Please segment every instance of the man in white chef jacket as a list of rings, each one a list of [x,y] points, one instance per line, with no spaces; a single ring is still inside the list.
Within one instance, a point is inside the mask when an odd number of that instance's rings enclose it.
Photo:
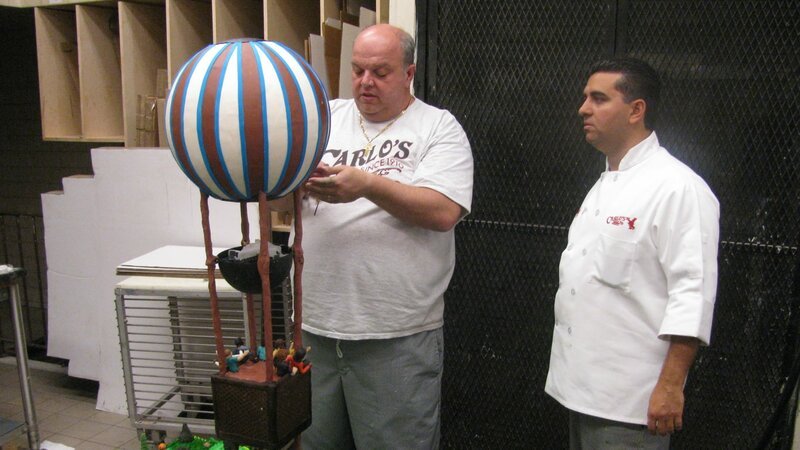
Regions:
[[[655,71],[642,61],[629,57],[598,62],[591,70],[580,109],[586,141],[606,156],[606,169],[585,198],[570,227],[567,247],[562,254],[559,269],[560,284],[555,299],[555,321],[549,370],[545,391],[569,410],[570,449],[632,448],[668,449],[670,435],[683,427],[684,383],[699,346],[709,344],[717,282],[717,254],[719,235],[719,203],[703,179],[661,147],[653,128],[657,114],[660,83]]]

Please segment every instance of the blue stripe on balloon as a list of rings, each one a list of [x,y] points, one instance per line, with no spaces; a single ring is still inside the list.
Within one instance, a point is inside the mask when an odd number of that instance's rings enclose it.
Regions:
[[[323,117],[330,117],[330,113],[327,98],[324,97],[324,87],[315,71],[311,70],[312,75],[315,79],[319,88],[319,92],[323,93],[323,97],[321,100],[314,90],[315,104],[317,108],[318,123],[317,128],[317,137],[312,164],[318,159],[324,150],[324,146],[327,142],[330,129],[324,130],[326,135],[323,140]],[[316,167],[310,167],[308,171],[303,177],[307,177]],[[327,110],[327,116],[323,114],[321,104],[323,104]]]
[[[261,103],[263,130],[263,149],[262,153],[263,161],[263,174],[262,189],[265,193],[269,188],[269,169],[270,165],[269,154],[269,141],[268,132],[269,128],[268,117],[268,100],[265,81],[264,68],[261,62],[261,58],[256,54],[261,50],[259,45],[251,45],[254,52],[254,58],[259,75],[259,79],[262,95]]]
[[[238,188],[231,175],[226,163],[225,157],[222,146],[219,125],[219,121],[222,116],[220,113],[220,101],[222,94],[222,87],[224,83],[224,79],[228,65],[235,51],[240,49],[240,44],[236,43],[236,48],[227,55],[223,63],[219,80],[218,79],[217,94],[215,100],[214,116],[215,118],[214,123],[215,137],[218,156],[222,170],[234,194],[228,194],[232,197],[239,198],[248,198]],[[245,183],[248,183],[248,177],[245,177]],[[224,48],[220,53],[224,52]]]
[[[284,110],[286,115],[287,129],[287,147],[285,155],[285,160],[279,177],[275,185],[277,187],[281,185],[286,175],[292,152],[293,134],[293,124],[291,118],[291,108],[289,102],[289,96],[285,85],[282,78],[279,74],[276,64],[271,57],[267,57],[277,75],[277,79],[279,80],[280,88],[283,93],[284,103]],[[265,44],[274,44],[274,42],[270,42],[266,43],[259,43],[264,49],[268,53],[280,59],[271,48],[270,48]],[[272,194],[271,189],[268,192],[269,187],[265,184],[264,192],[270,195]],[[265,176],[269,173],[265,172]]]
[[[314,154],[311,161],[312,164],[320,158],[325,149],[324,146],[327,142],[330,134],[330,126],[323,130],[326,121],[322,118],[330,118],[330,109],[323,85],[323,84],[316,71],[306,64],[307,71],[304,72],[314,78],[309,80],[316,109],[315,111],[318,119],[316,142],[314,148]],[[311,167],[301,176],[306,179],[316,167]],[[325,113],[324,115],[321,105],[324,105]],[[322,95],[317,95],[317,89]],[[326,132],[323,139],[323,131]],[[301,64],[305,61],[299,61]]]
[[[202,192],[209,195],[213,195],[211,191],[199,175],[193,164],[186,141],[184,115],[187,94],[191,79],[192,79],[197,68],[197,64],[195,63],[187,76],[184,88],[180,110],[180,129],[182,145],[182,149],[185,153],[187,163],[189,167],[183,170],[191,180],[195,180],[198,187]],[[208,46],[196,54],[185,66],[187,68],[190,63],[195,60],[199,61],[202,57],[212,46]],[[190,176],[188,172],[190,168],[195,177]]]
[[[305,99],[296,76],[288,63],[282,58],[281,58],[291,77],[294,82],[295,88],[298,94],[303,116],[303,130],[301,152],[297,168],[286,188],[289,190],[294,183],[304,164],[305,158],[306,148],[308,137],[308,116],[305,103]],[[291,55],[295,52],[284,45],[278,42],[274,42],[272,43],[282,48]],[[302,64],[299,57],[295,59],[298,64]],[[276,52],[276,56],[280,58],[280,57]],[[284,175],[286,170],[284,169]]]
[[[314,81],[310,80],[311,84],[315,84],[321,95],[317,95],[317,90],[312,86],[312,93],[314,96],[318,120],[317,133],[317,137],[312,163],[319,160],[325,149],[330,133],[329,118],[330,120],[330,109],[324,86],[316,71],[308,65],[308,69],[306,73],[312,76]],[[310,167],[303,176],[305,179],[317,167]],[[323,113],[321,105],[324,105],[325,115]],[[329,124],[324,131],[323,128],[325,124]],[[327,118],[329,121],[323,121],[323,118]],[[323,139],[323,131],[326,133]]]
[[[330,115],[327,99],[324,94],[325,90],[323,84],[315,70],[309,66],[309,70],[305,73],[310,73],[313,79],[312,85],[315,84],[319,88],[319,92],[322,93],[323,98],[321,99],[317,94],[317,90],[312,86],[312,92],[314,96],[314,103],[317,108],[316,110],[318,119],[317,134],[317,138],[315,146],[314,157],[312,161],[316,159],[319,154],[323,151],[322,146],[323,118],[322,110],[320,106],[323,102],[328,112],[327,117],[331,116]],[[324,142],[327,142],[327,132]],[[313,167],[309,172],[313,171]]]
[[[200,153],[209,176],[216,187],[222,194],[225,197],[230,199],[231,195],[220,184],[216,177],[208,159],[207,151],[203,137],[203,129],[204,123],[202,119],[202,107],[208,80],[212,70],[211,70],[222,51],[219,51],[213,58],[213,59],[209,65],[209,68],[203,76],[202,82],[200,87],[198,105],[196,113],[198,126],[196,131]]]
[[[244,198],[251,198],[254,194],[250,185],[247,151],[247,144],[245,130],[243,79],[243,68],[241,43],[236,43],[238,52],[236,61],[238,78],[237,85],[237,91],[239,114],[239,126],[240,148],[240,154],[242,158],[242,174],[245,182],[246,190]]]
[[[315,94],[315,102],[318,106],[317,112],[319,117],[318,124],[318,135],[314,159],[321,159],[321,155],[323,154],[330,135],[330,116],[331,116],[329,103],[326,95],[324,86],[316,71],[312,68],[309,72],[311,73],[315,80],[321,94],[322,98],[321,98]],[[323,117],[328,119],[325,123],[327,126],[324,139],[322,139],[323,125]],[[322,114],[322,108],[319,107],[320,104],[324,104],[325,110],[325,115]],[[315,167],[309,171],[309,173],[315,169]]]

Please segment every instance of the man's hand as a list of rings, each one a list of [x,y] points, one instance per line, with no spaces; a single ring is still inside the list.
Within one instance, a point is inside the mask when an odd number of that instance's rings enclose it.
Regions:
[[[700,343],[698,339],[692,337],[678,336],[671,336],[669,349],[665,358],[659,378],[651,395],[648,408],[648,430],[653,434],[657,433],[663,436],[683,429],[683,422],[684,396],[683,389],[688,372],[695,358]]]
[[[676,386],[671,386],[666,383],[659,381],[652,392],[649,403],[648,412],[648,430],[653,434],[657,433],[663,436],[681,430],[683,425],[682,418],[684,403],[683,384]]]
[[[350,166],[329,166],[321,163],[304,185],[307,193],[321,201],[332,203],[348,203],[360,198],[365,198],[395,217],[408,224],[430,230],[443,232],[452,229],[464,214],[461,206],[443,194],[430,188],[411,186],[379,175],[366,172]]]
[[[363,196],[368,188],[370,178],[375,176],[358,169],[350,166],[329,166],[321,164],[312,174],[305,184],[308,193],[322,201],[330,203],[346,203],[351,202]]]

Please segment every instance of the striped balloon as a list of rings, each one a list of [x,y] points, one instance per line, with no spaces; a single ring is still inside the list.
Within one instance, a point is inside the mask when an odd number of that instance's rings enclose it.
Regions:
[[[165,132],[172,154],[186,176],[205,193],[215,198],[231,201],[249,201],[257,199],[258,193],[264,191],[270,200],[291,193],[307,179],[320,161],[329,137],[330,113],[326,93],[317,75],[305,60],[289,48],[277,42],[249,40],[236,40],[208,46],[197,53],[182,67],[173,83],[166,102]]]

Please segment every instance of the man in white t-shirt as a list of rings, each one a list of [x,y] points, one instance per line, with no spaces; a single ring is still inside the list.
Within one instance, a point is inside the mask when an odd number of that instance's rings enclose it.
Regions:
[[[312,348],[308,358],[312,363],[312,425],[303,435],[303,448],[437,448],[439,444],[441,381],[443,357],[443,296],[452,275],[455,262],[454,226],[471,211],[473,162],[470,145],[462,128],[451,113],[429,106],[409,93],[415,71],[413,37],[390,25],[376,25],[363,30],[354,43],[352,57],[353,99],[331,101],[331,136],[319,167],[306,184],[302,215],[304,229],[303,342]]]
[[[606,156],[607,167],[584,200],[570,226],[568,244],[561,257],[559,269],[560,282],[555,301],[555,323],[546,392],[569,409],[570,449],[640,448],[668,449],[670,435],[683,427],[684,383],[699,346],[709,344],[717,282],[717,253],[719,234],[719,204],[713,193],[700,177],[661,147],[652,126],[657,116],[660,83],[656,73],[647,63],[631,58],[620,58],[595,64],[584,90],[584,101],[579,110],[586,140]]]

